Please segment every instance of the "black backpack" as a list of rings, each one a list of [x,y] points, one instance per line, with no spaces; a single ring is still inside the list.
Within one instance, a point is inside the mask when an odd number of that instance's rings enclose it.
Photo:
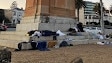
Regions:
[[[69,46],[67,42],[66,41],[62,41],[59,46],[60,47],[64,47]]]

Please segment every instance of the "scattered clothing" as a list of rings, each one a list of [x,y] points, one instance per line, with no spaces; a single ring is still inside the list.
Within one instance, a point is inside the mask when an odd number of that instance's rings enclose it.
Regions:
[[[98,45],[105,45],[105,43],[103,42],[97,42]]]
[[[48,41],[48,43],[47,47],[50,48],[54,48],[54,47],[57,43],[57,41]]]
[[[62,41],[62,43],[60,43],[59,47],[65,47],[69,45],[66,41]]]
[[[36,50],[45,51],[49,51],[49,49],[47,47],[47,42],[45,41],[36,41],[38,42],[33,41],[31,42],[20,42],[18,45],[18,49],[14,50],[16,51],[29,50]]]
[[[83,27],[83,25],[80,21],[77,25],[77,28],[79,32],[84,32]]]
[[[72,27],[72,29],[74,29],[77,33],[78,31],[77,27]]]
[[[58,36],[63,36],[67,34],[62,33],[59,29],[56,33],[60,35]]]
[[[42,30],[41,32],[42,36],[56,36],[57,35],[56,32],[55,32],[48,30]]]
[[[31,30],[30,32],[29,30],[27,34],[30,36],[33,34],[34,34],[35,30]]]
[[[32,41],[31,43],[32,49],[32,50],[36,50],[37,43]]]
[[[18,45],[18,50],[31,50],[32,48],[31,43],[29,42],[20,42]]]
[[[32,34],[32,38],[33,36],[37,36],[39,38],[41,35],[40,31],[37,31],[37,30]]]
[[[45,41],[39,41],[37,47],[38,50],[43,51],[49,51],[49,49],[47,47],[47,42]]]
[[[101,40],[105,39],[105,38],[103,34],[99,32],[97,35],[99,37],[97,38]]]

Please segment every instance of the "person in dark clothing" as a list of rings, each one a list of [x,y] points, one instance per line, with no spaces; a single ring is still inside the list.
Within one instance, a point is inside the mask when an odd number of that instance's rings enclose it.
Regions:
[[[33,33],[34,35],[35,30],[32,30],[27,33],[30,37]]]
[[[49,21],[49,17],[47,15],[45,18],[45,23],[48,23]]]
[[[83,27],[83,25],[80,21],[77,25],[78,31],[80,32],[84,32]]]

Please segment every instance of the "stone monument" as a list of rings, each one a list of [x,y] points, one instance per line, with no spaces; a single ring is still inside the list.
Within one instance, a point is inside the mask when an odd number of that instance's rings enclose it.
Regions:
[[[56,30],[66,31],[71,27],[73,27],[76,22],[75,19],[75,0],[26,0],[26,6],[24,18],[22,19],[21,23],[17,25],[17,29],[15,30],[20,31],[28,31],[33,29],[42,30],[47,30],[58,31]]]

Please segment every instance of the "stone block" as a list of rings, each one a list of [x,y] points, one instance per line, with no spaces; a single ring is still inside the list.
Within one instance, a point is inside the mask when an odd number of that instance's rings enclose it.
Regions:
[[[84,44],[88,44],[88,40],[86,39],[84,40],[74,40],[70,42],[74,45]]]
[[[59,30],[62,31],[68,31],[69,27],[70,29],[70,24],[56,24],[54,25],[55,27],[55,31]]]
[[[45,36],[47,37],[43,36],[40,36],[39,38],[36,36],[35,36],[31,38],[31,40],[36,41],[44,41],[53,40],[53,36]]]
[[[63,17],[51,16],[49,16],[50,20],[50,23],[54,23],[61,24],[75,24],[76,20],[72,19],[73,18],[69,18],[65,17],[67,18]]]
[[[4,35],[6,34],[2,35],[1,33],[0,38],[0,39],[7,40],[19,40],[28,41],[29,40],[29,36],[27,36],[15,35],[11,34],[13,35]]]
[[[11,40],[2,40],[1,38],[0,42],[0,46],[4,46],[17,49],[18,47],[18,43],[22,42],[23,41]]]
[[[62,40],[66,39],[66,36],[57,36],[57,40]]]
[[[0,34],[3,35],[20,35],[25,36],[27,33],[27,31],[4,31],[6,32],[1,32]]]
[[[55,29],[54,24],[46,23],[40,23],[39,26],[39,28],[37,29],[42,30],[49,30],[53,31]]]
[[[33,29],[38,30],[39,23],[29,23],[27,24],[17,24],[16,31],[24,31],[35,30]]]

